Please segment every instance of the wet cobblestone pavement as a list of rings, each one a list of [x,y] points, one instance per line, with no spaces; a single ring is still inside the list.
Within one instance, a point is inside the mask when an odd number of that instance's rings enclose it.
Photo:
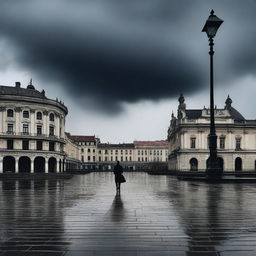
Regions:
[[[151,256],[246,256],[256,255],[256,184],[205,184],[193,182],[177,181],[175,177],[165,176],[151,176],[145,173],[125,173],[127,183],[123,185],[120,197],[115,195],[114,180],[112,173],[92,173],[82,176],[74,176],[71,180],[49,181],[22,181],[0,182],[0,256],[15,255],[30,256],[34,255],[59,256]]]

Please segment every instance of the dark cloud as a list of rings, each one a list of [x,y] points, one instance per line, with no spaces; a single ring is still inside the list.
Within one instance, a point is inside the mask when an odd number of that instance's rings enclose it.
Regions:
[[[217,48],[219,55],[216,63],[220,73],[219,79],[234,79],[239,75],[243,75],[254,72],[256,64],[254,45],[255,33],[253,32],[255,3],[249,0],[244,4],[237,0],[216,1],[213,6],[210,1],[202,0],[189,1],[175,0],[131,0],[127,1],[107,0],[82,1],[48,0],[37,1],[27,0],[19,0],[0,2],[0,36],[6,40],[15,47],[15,60],[20,65],[42,77],[43,80],[58,83],[72,96],[81,99],[90,98],[90,102],[94,101],[102,110],[114,113],[121,110],[121,102],[134,102],[144,99],[155,100],[175,96],[181,92],[186,93],[193,93],[208,85],[208,71],[207,40],[200,30],[208,15],[210,8],[216,8],[216,13],[225,20],[218,42]]]

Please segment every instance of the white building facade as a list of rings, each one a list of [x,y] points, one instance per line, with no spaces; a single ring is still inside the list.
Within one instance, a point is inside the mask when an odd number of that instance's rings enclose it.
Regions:
[[[15,87],[5,86],[0,86],[0,173],[6,172],[21,173],[29,173],[40,172],[44,173],[53,172],[61,172],[65,171],[65,155],[64,151],[65,137],[65,118],[68,112],[67,108],[61,101],[49,99],[45,96],[44,89],[41,93],[33,87],[32,82],[25,88],[21,88],[20,82],[16,82]]]
[[[208,137],[210,130],[210,110],[205,108],[201,109],[186,109],[185,98],[181,95],[179,99],[178,113],[177,118],[172,113],[172,117],[168,131],[169,152],[168,161],[168,169],[174,171],[205,171],[207,167],[207,161],[209,157]],[[256,171],[256,120],[246,120],[236,109],[232,107],[232,101],[228,95],[224,109],[215,109],[215,115],[216,133],[218,137],[217,142],[218,158],[221,168],[225,171]]]

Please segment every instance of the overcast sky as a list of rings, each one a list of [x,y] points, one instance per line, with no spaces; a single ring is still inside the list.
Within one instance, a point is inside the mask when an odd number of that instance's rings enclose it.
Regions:
[[[166,139],[167,131],[172,111],[176,114],[177,108],[177,99],[180,93],[184,94],[188,108],[201,108],[209,105],[209,61],[207,36],[201,30],[212,8],[218,17],[224,20],[215,39],[215,93],[217,107],[223,107],[228,93],[233,100],[233,104],[246,118],[256,119],[255,97],[256,93],[256,57],[255,42],[256,37],[255,18],[256,0],[192,0],[71,0],[10,0],[0,2],[0,85],[14,85],[15,81],[21,81],[22,86],[26,87],[31,77],[36,88],[40,90],[45,89],[47,97],[63,99],[69,110],[65,129],[73,134],[86,135],[98,135],[103,142],[130,142],[134,140],[147,140]]]

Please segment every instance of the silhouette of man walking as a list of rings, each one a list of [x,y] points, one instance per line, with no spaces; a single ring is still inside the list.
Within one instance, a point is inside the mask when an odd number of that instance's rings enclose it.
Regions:
[[[114,167],[114,173],[115,177],[116,189],[117,194],[120,194],[120,191],[121,183],[127,182],[126,181],[123,175],[122,176],[123,171],[123,167],[121,166],[119,161],[117,161],[117,163]]]

